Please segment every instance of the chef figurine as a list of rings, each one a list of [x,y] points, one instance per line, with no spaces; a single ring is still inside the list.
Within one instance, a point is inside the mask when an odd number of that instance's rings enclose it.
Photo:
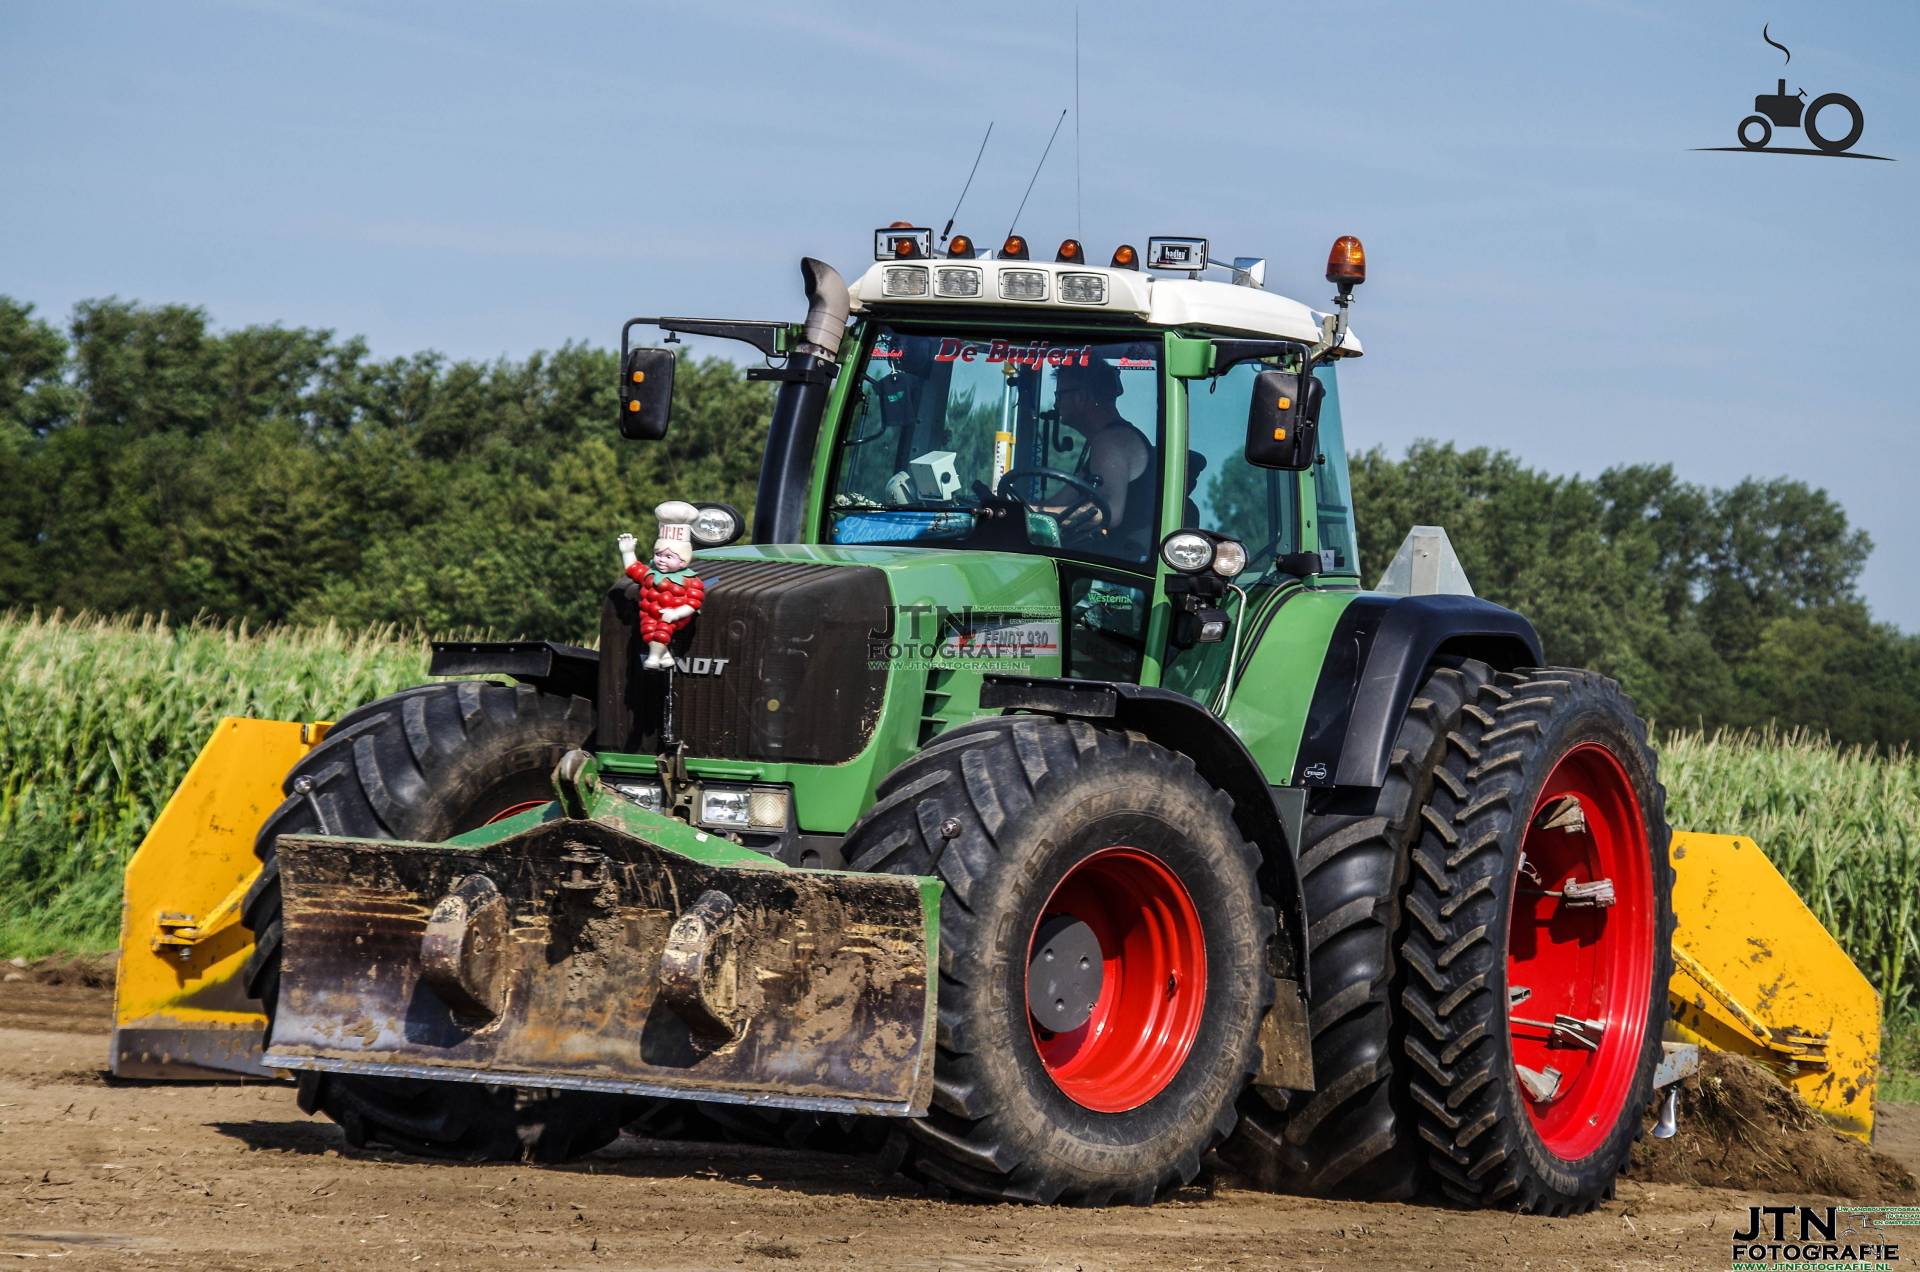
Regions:
[[[704,599],[704,584],[689,568],[694,554],[690,527],[699,512],[693,504],[672,499],[657,506],[658,531],[650,565],[639,562],[635,554],[635,536],[626,532],[617,537],[626,574],[639,584],[639,632],[649,649],[641,665],[647,670],[670,669],[674,663],[668,648],[675,634],[686,627]]]

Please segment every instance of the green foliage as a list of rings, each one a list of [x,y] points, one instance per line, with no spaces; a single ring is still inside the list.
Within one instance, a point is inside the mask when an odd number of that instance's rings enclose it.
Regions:
[[[725,500],[750,510],[770,405],[769,391],[720,359],[691,361],[678,369],[673,433],[662,445],[619,445],[616,429],[616,355],[578,345],[519,361],[451,362],[435,354],[374,361],[362,342],[315,330],[257,327],[216,334],[201,310],[97,300],[77,307],[67,338],[0,297],[0,455],[11,497],[0,513],[0,604],[135,614],[209,615],[258,623],[333,620],[574,638],[594,629],[600,593],[617,574],[614,535],[650,532],[653,505],[670,496]]]
[[[0,898],[0,945],[9,955],[108,948],[117,940],[120,879],[126,862],[222,715],[306,721],[335,718],[356,705],[425,679],[426,644],[385,629],[353,633],[332,624],[300,630],[250,631],[244,624],[171,626],[154,620],[53,618],[0,612]]]
[[[1899,1015],[1889,1015],[1883,1026],[1883,1045],[1877,1094],[1878,1099],[1911,1103],[1920,1101],[1920,1012],[1909,1011]]]
[[[1666,724],[1708,728],[1804,727],[1847,742],[1889,747],[1920,741],[1920,639],[1872,622],[1854,587],[1871,545],[1827,494],[1794,479],[1747,480],[1728,490],[1710,490],[1680,481],[1667,465],[1611,468],[1593,480],[1540,473],[1508,453],[1420,441],[1400,460],[1376,450],[1353,457],[1354,495],[1364,566],[1378,571],[1413,524],[1444,525],[1477,592],[1528,615],[1539,630],[1550,661],[1598,669],[1621,679],[1646,714]]]

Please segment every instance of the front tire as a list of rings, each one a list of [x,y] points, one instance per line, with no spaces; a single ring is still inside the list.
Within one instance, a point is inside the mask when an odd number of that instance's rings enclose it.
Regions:
[[[1644,725],[1616,682],[1593,673],[1562,668],[1503,673],[1483,688],[1450,740],[1413,857],[1403,957],[1414,1117],[1442,1191],[1455,1202],[1557,1215],[1584,1212],[1612,1194],[1651,1099],[1672,968],[1672,876],[1664,798]]]
[[[1257,886],[1258,854],[1235,823],[1230,799],[1199,776],[1190,760],[1133,734],[1047,717],[1011,716],[980,721],[944,734],[886,778],[876,803],[849,835],[846,854],[854,869],[939,876],[945,885],[940,918],[938,1042],[932,1110],[899,1128],[891,1149],[906,1172],[954,1191],[988,1199],[1075,1204],[1146,1203],[1197,1177],[1204,1155],[1234,1127],[1236,1098],[1256,1068],[1256,1031],[1274,993],[1265,953],[1276,923]]]
[[[287,774],[287,798],[266,821],[255,842],[262,866],[242,913],[256,940],[246,970],[247,991],[264,1005],[270,1041],[280,982],[282,937],[277,838],[288,833],[436,842],[551,799],[550,773],[562,754],[585,744],[592,727],[592,706],[583,699],[541,694],[529,686],[459,681],[421,686],[375,701],[348,714]],[[299,1107],[335,1120],[353,1147],[380,1144],[418,1155],[478,1160],[566,1160],[608,1144],[644,1102],[622,1097],[446,1082],[302,1072],[299,1076]]]

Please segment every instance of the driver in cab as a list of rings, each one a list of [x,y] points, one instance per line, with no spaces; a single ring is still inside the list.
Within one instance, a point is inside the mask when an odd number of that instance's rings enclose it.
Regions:
[[[1101,535],[1124,541],[1138,536],[1134,532],[1150,525],[1154,512],[1155,479],[1152,446],[1147,437],[1121,415],[1114,404],[1122,393],[1120,374],[1110,363],[1097,359],[1084,366],[1064,366],[1056,372],[1055,403],[1061,423],[1085,440],[1074,474],[1095,491],[1105,511],[1091,501],[1076,502],[1070,492],[1061,506],[1050,511],[1067,513],[1061,524],[1062,534],[1084,539]]]

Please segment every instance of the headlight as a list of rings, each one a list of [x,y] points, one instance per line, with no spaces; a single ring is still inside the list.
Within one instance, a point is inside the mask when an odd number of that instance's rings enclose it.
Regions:
[[[621,779],[608,779],[605,784],[610,790],[643,808],[660,812],[663,798],[662,787],[656,782]]]
[[[700,507],[690,529],[692,537],[697,544],[704,547],[724,546],[737,538],[740,532],[740,521],[737,513],[727,505],[709,504]]]
[[[791,796],[788,790],[778,787],[758,787],[748,788],[707,785],[702,789],[697,820],[703,825],[724,829],[786,829]]]
[[[1097,305],[1105,304],[1107,299],[1107,280],[1104,275],[1087,273],[1064,273],[1059,276],[1059,299],[1067,303]]]
[[[699,807],[698,821],[703,825],[726,828],[746,828],[749,824],[749,795],[745,789],[717,789],[709,787],[702,790]]]
[[[1230,579],[1236,577],[1246,569],[1248,561],[1248,552],[1244,544],[1235,540],[1227,539],[1215,544],[1212,568],[1215,573]]]
[[[976,268],[942,267],[935,270],[935,290],[938,295],[944,297],[976,297],[980,295],[982,282],[982,271]]]
[[[1214,549],[1212,542],[1203,535],[1189,531],[1182,531],[1169,535],[1162,544],[1161,553],[1163,560],[1173,569],[1187,573],[1198,573],[1206,569],[1213,559]]]
[[[883,294],[889,297],[922,297],[927,295],[928,289],[927,269],[919,266],[887,267],[883,272]]]
[[[1003,299],[1042,301],[1047,298],[1047,274],[1042,270],[1002,270],[999,275],[999,295]]]

